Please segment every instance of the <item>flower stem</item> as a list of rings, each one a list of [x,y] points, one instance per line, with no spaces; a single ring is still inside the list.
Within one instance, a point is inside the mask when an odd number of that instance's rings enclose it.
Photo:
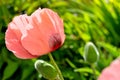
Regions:
[[[91,64],[91,67],[93,71],[94,80],[98,79],[97,78],[95,69],[94,64]]]
[[[60,80],[64,80],[64,79],[61,72],[54,59],[51,53],[48,54],[48,55],[53,65],[56,69],[58,73]]]

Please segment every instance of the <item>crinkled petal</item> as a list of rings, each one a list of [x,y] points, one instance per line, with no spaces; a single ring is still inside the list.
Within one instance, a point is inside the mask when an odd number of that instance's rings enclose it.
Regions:
[[[31,25],[26,26],[28,27],[33,26],[33,28],[28,30],[27,29],[27,34],[23,39],[22,37],[22,42],[21,40],[23,47],[24,45],[24,48],[28,50],[31,54],[36,55],[40,55],[47,54],[49,52],[55,50],[49,46],[53,44],[49,44],[52,43],[56,46],[56,44],[58,44],[57,42],[61,43],[60,42],[65,39],[60,38],[63,36],[64,36],[63,27],[63,24],[60,18],[58,18],[57,14],[47,9],[39,9],[35,11],[31,16],[32,22],[31,20]],[[54,39],[51,40],[51,36],[53,39],[52,35],[56,34],[60,34],[62,33],[63,35],[60,35],[60,36],[59,40],[58,38],[54,38],[61,41],[52,40]],[[57,19],[52,19],[52,15],[56,14],[54,15],[56,15]],[[57,24],[60,23],[53,20],[57,20],[60,21],[61,24]],[[57,30],[60,29],[59,26],[61,27],[62,30],[61,31]],[[54,42],[56,42],[56,43],[55,45]],[[58,45],[61,46],[61,45],[62,44]]]
[[[23,48],[20,41],[16,35],[13,31],[14,30],[9,27],[11,26],[8,26],[8,28],[6,32],[5,40],[6,46],[9,50],[13,52],[16,57],[24,59],[34,58],[38,57],[33,55],[32,55],[27,51]],[[21,34],[19,33],[18,33],[19,35]],[[18,32],[17,30],[16,32]]]
[[[21,42],[25,49],[29,51],[32,55],[40,55],[38,56],[48,53],[50,51],[48,47],[45,45],[47,45],[47,41],[44,35],[42,37],[39,35],[41,35],[37,28],[35,27],[27,31],[27,35],[26,36],[22,38]],[[32,25],[27,25],[30,26]]]
[[[61,19],[60,18],[57,13],[54,12],[49,9],[47,9],[45,8],[44,10],[49,17],[51,22],[53,23],[53,27],[57,29],[55,30],[60,34],[62,41],[62,45],[64,42],[65,38],[64,29],[63,20]]]

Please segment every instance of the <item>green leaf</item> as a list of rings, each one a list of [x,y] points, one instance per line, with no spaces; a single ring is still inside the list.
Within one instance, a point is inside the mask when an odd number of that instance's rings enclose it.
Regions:
[[[118,57],[119,56],[119,52],[116,46],[114,46],[111,44],[103,42],[98,42],[97,44],[101,47],[102,47],[114,57]]]
[[[93,74],[93,70],[92,69],[87,67],[82,67],[84,68],[80,68],[73,70],[76,72],[85,73],[89,73]],[[100,75],[100,72],[96,70],[95,69],[96,75]]]
[[[10,61],[9,60],[8,64],[5,69],[3,75],[3,80],[5,80],[9,78],[14,74],[18,67],[19,66],[18,63]]]
[[[31,66],[26,67],[28,68],[23,68],[22,75],[22,76],[21,80],[26,80],[27,77],[31,75],[30,74],[34,71],[34,68]]]
[[[75,63],[73,63],[67,58],[65,59],[69,65],[73,68],[77,68],[76,67],[74,64]]]

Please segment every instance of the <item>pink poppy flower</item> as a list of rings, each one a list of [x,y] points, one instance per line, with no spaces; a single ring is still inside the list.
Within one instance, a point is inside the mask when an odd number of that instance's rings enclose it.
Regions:
[[[112,62],[110,66],[104,69],[98,79],[99,80],[120,80],[120,59],[116,59],[116,60]]]
[[[5,35],[5,41],[7,49],[13,52],[15,56],[19,58],[26,59],[34,58],[38,57],[42,55],[48,54],[48,53],[53,51],[60,47],[64,42],[65,38],[63,23],[63,21],[58,15],[58,14],[51,10],[46,8],[42,9],[39,9],[34,12],[31,16],[27,16],[26,14],[18,16],[17,16],[9,23],[8,28]]]

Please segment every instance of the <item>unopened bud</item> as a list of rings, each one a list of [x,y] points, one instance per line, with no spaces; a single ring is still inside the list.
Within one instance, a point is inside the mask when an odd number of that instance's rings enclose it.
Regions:
[[[57,72],[55,68],[53,67],[55,66],[53,66],[47,62],[42,60],[37,60],[34,65],[35,65],[35,69],[41,74],[42,74],[43,77],[47,79],[52,79],[52,80],[56,78],[57,76]]]
[[[96,47],[92,42],[88,42],[85,46],[84,53],[84,57],[85,61],[90,62],[88,63],[93,63],[97,62],[97,61],[99,58],[99,53]]]

